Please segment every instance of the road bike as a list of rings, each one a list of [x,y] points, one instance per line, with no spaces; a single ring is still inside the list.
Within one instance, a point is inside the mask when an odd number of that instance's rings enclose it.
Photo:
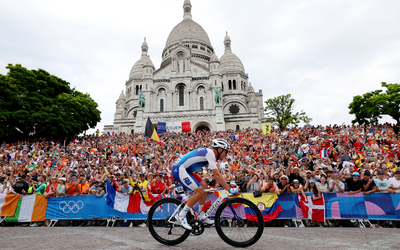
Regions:
[[[232,197],[228,195],[224,188],[217,188],[213,189],[206,189],[205,192],[212,192],[219,191],[220,195],[209,207],[202,218],[198,217],[199,212],[192,209],[187,214],[187,220],[193,230],[187,230],[180,226],[174,216],[182,210],[189,196],[189,192],[185,192],[183,200],[172,198],[163,198],[154,203],[148,213],[148,218],[147,222],[150,233],[158,242],[168,245],[175,245],[181,243],[188,238],[190,234],[198,236],[204,232],[205,228],[203,221],[213,214],[216,231],[222,240],[235,247],[247,247],[252,245],[258,241],[262,234],[264,229],[264,223],[262,214],[256,205],[249,200],[239,197]],[[216,210],[215,214],[212,213]]]

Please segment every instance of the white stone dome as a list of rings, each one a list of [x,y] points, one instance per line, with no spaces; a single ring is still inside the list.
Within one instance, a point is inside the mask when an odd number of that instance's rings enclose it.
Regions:
[[[155,68],[150,58],[146,55],[142,55],[142,57],[135,63],[131,69],[130,74],[130,78],[137,77],[141,77],[143,72],[143,68],[146,66],[151,66],[154,70]]]
[[[240,59],[233,53],[229,50],[227,50],[221,57],[219,61],[220,61],[220,71],[223,73],[225,73],[229,71],[241,72],[245,73],[244,67]]]
[[[214,53],[213,53],[210,59],[210,62],[218,62],[218,58],[216,54]]]
[[[119,97],[119,99],[125,100],[126,99],[124,94],[123,91],[122,92]]]
[[[184,20],[175,26],[170,33],[167,39],[165,48],[166,47],[168,47],[174,43],[182,41],[182,42],[189,41],[198,41],[202,42],[211,47],[211,43],[209,38],[206,32],[199,24],[195,22],[191,19],[184,19]]]
[[[254,88],[252,87],[250,83],[249,82],[249,86],[247,88],[247,92],[249,93],[253,93],[254,92]]]

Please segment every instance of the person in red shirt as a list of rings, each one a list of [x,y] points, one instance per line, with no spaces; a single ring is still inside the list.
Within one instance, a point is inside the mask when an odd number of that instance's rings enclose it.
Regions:
[[[155,181],[152,182],[150,186],[150,189],[151,193],[156,194],[164,194],[166,190],[165,185],[162,181],[162,176],[163,172],[162,171],[158,173],[156,173],[155,177]]]

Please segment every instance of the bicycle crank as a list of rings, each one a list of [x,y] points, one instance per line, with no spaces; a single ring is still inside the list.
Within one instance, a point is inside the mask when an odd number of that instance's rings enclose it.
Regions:
[[[197,235],[201,235],[204,231],[205,226],[204,225],[202,221],[197,219],[193,219],[195,220],[190,220],[192,221],[188,224],[192,227],[192,234]]]

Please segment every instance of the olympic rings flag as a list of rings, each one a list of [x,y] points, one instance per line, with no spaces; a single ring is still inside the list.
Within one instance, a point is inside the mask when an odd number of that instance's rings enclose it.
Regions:
[[[75,201],[71,201],[67,202],[66,201],[62,201],[59,203],[59,207],[64,213],[68,213],[73,212],[71,213],[76,213],[81,209],[84,207],[84,203],[80,200],[76,202]]]
[[[108,208],[104,196],[99,198],[93,195],[84,195],[86,196],[78,195],[80,196],[58,197],[54,198],[52,197],[48,199],[46,215],[46,218],[55,219],[81,219],[104,218],[110,218]]]

